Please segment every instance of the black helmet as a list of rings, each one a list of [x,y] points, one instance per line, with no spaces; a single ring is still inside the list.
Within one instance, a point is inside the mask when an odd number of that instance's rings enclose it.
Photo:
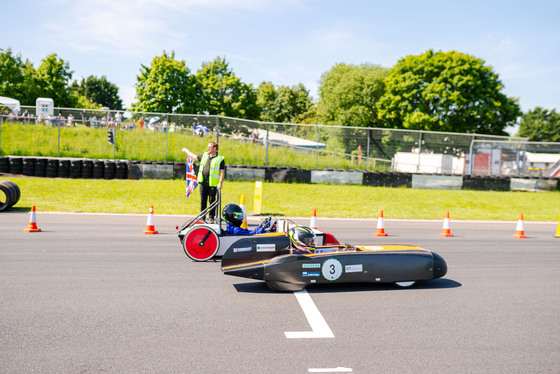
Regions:
[[[223,209],[222,215],[226,221],[232,225],[239,227],[240,227],[243,222],[243,218],[244,216],[242,208],[239,205],[235,204],[227,204]]]
[[[316,248],[316,236],[312,229],[308,227],[302,226],[298,226],[289,230],[289,236],[292,243],[297,247],[303,247],[310,248],[308,247]]]

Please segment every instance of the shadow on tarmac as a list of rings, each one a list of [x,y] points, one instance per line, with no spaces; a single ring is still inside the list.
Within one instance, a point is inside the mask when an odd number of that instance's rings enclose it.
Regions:
[[[312,293],[331,293],[369,291],[392,291],[411,290],[418,289],[422,290],[433,289],[445,289],[461,287],[461,283],[445,278],[440,278],[434,280],[417,282],[414,286],[407,288],[401,288],[392,284],[351,283],[341,284],[329,284],[309,285],[305,288]],[[233,285],[237,292],[244,293],[252,293],[273,294],[279,292],[270,290],[264,282],[252,282],[248,283],[239,283]]]

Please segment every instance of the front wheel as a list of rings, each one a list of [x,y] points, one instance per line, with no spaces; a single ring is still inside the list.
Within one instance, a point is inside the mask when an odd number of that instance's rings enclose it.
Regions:
[[[193,229],[186,234],[183,240],[183,248],[187,256],[196,261],[206,261],[214,257],[218,250],[219,246],[219,239],[217,235],[213,230],[206,226],[200,226]]]
[[[416,282],[417,281],[403,281],[399,282],[394,282],[395,285],[401,288],[408,288],[413,286]]]

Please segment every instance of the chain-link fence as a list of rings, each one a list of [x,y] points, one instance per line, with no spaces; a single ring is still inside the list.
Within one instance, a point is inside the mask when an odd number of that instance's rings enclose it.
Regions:
[[[283,166],[311,169],[345,169],[395,171],[417,173],[498,175],[519,176],[554,176],[560,167],[560,143],[546,143],[528,142],[526,138],[407,130],[261,122],[209,115],[192,115],[85,109],[53,108],[51,113],[39,113],[33,106],[22,106],[23,115],[17,116],[3,116],[0,128],[0,154],[58,157],[168,161],[183,161],[185,156],[181,151],[184,146],[196,153],[203,152],[209,139],[220,142],[220,152],[226,156],[229,164]],[[109,129],[115,133],[110,145]]]

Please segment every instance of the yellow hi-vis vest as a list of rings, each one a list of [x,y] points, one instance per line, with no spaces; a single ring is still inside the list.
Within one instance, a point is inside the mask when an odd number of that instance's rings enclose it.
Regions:
[[[221,162],[225,159],[224,156],[218,155],[213,158],[210,165],[209,174],[209,186],[213,187],[217,187],[220,177],[220,166]],[[200,183],[204,182],[203,172],[205,165],[208,160],[209,156],[208,152],[205,152],[202,157],[197,178],[198,182]]]

